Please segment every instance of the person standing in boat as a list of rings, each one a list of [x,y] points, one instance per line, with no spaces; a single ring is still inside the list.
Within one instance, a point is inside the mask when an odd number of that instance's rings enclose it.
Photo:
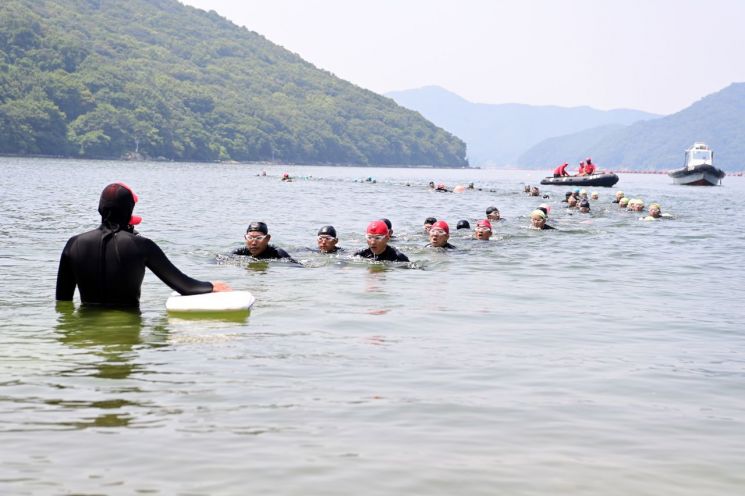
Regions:
[[[569,176],[569,174],[567,171],[568,163],[563,163],[563,164],[555,168],[553,172],[553,177],[558,177]]]

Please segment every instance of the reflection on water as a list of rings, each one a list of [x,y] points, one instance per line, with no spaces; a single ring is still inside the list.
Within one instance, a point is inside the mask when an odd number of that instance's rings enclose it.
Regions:
[[[56,309],[58,314],[57,329],[59,341],[68,346],[85,351],[87,355],[96,357],[93,366],[94,370],[91,375],[107,379],[123,379],[129,377],[138,367],[132,362],[136,355],[134,347],[142,344],[141,333],[143,322],[139,309],[108,309],[83,305],[76,309],[71,302],[56,302]],[[65,373],[69,374],[87,373],[90,369],[90,364],[83,369],[76,369]]]

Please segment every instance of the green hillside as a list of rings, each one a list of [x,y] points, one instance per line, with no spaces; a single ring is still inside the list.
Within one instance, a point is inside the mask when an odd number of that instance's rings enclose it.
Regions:
[[[590,155],[603,168],[643,169],[671,169],[683,166],[684,150],[697,141],[704,141],[715,151],[715,165],[727,171],[743,170],[745,166],[745,83],[735,83],[714,94],[705,97],[684,110],[666,117],[641,122],[615,129],[606,127],[544,141],[524,153],[518,161],[522,166],[540,168],[552,167],[564,161],[576,162]]]
[[[215,14],[184,6],[175,0],[4,0],[0,5],[0,153],[118,158],[136,151],[146,156],[180,160],[273,160],[300,163],[343,163],[348,164],[466,166],[464,142],[412,112],[397,106],[393,101],[353,85],[319,69],[255,33],[235,25]]]

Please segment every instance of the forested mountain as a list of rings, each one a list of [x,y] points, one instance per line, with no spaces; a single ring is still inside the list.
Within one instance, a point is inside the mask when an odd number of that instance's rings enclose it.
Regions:
[[[735,83],[716,93],[705,97],[684,110],[669,116],[614,129],[602,128],[577,134],[560,137],[540,143],[521,156],[518,162],[522,166],[534,168],[548,168],[564,161],[578,161],[589,155],[603,168],[644,169],[671,169],[683,166],[684,151],[696,141],[702,141],[711,146],[715,153],[715,166],[729,171],[745,169],[745,83]]]
[[[117,158],[132,152],[175,160],[272,160],[302,163],[345,163],[349,164],[467,166],[465,144],[412,111],[397,106],[393,101],[353,85],[319,69],[255,33],[235,25],[220,16],[182,5],[175,0],[3,0],[0,4],[0,153],[58,155]]]
[[[520,104],[488,104],[472,103],[440,87],[431,86],[386,94],[402,106],[415,110],[437,125],[457,135],[467,143],[469,160],[472,165],[515,165],[519,156],[528,149],[547,138],[564,135],[603,125],[618,124],[627,125],[637,121],[659,117],[654,114],[633,110],[622,109],[606,111],[585,107],[536,106]]]

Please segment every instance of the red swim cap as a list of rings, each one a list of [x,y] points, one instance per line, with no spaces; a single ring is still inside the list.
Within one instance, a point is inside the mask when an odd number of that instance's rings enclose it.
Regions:
[[[376,220],[369,223],[367,227],[367,234],[383,235],[387,235],[389,232],[388,228],[384,221],[380,220]]]
[[[478,221],[476,225],[479,226],[487,227],[491,230],[492,226],[489,220],[485,219],[484,220]]]
[[[449,234],[449,226],[447,222],[443,220],[440,220],[431,225],[431,229],[437,229],[437,228],[441,229],[445,231],[445,233]]]

